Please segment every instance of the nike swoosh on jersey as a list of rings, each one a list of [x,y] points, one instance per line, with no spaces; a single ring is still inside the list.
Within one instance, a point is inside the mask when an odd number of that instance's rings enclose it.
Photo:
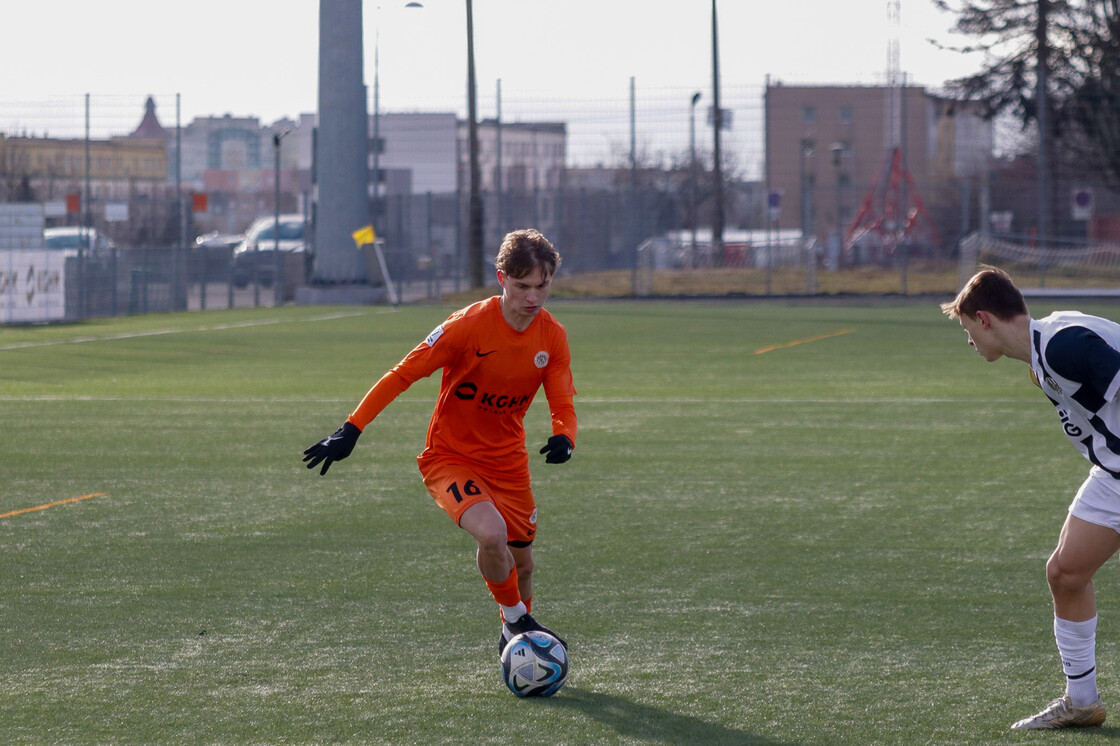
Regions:
[[[479,351],[476,351],[476,357],[484,357],[488,355],[492,354],[497,351],[496,350],[492,350],[487,352],[482,352],[481,350],[477,350]]]

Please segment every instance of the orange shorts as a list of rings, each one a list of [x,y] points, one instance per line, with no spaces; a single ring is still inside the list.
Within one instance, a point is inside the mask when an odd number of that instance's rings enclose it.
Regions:
[[[427,461],[420,464],[420,469],[424,483],[434,500],[458,525],[464,510],[479,502],[486,501],[493,503],[507,524],[507,540],[512,546],[528,547],[535,537],[537,525],[537,511],[531,487],[527,480],[511,481],[493,477],[483,477],[477,470],[461,463],[445,461]]]

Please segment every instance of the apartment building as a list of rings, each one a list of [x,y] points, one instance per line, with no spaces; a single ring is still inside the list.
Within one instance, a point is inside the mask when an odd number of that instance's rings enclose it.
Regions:
[[[901,214],[923,207],[927,213],[960,201],[961,183],[978,177],[990,164],[993,139],[991,123],[981,117],[979,105],[938,97],[919,87],[790,86],[777,83],[767,87],[765,105],[767,168],[772,222],[783,228],[803,228],[823,245],[835,247],[857,221],[865,225],[883,216],[884,204],[868,202],[877,191],[894,200]],[[919,225],[930,220],[925,213],[918,216]]]

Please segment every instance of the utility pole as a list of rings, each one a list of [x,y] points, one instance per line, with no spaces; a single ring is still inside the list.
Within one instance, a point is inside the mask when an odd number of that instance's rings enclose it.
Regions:
[[[712,64],[713,86],[713,191],[714,205],[712,225],[712,243],[713,259],[716,266],[723,266],[723,238],[724,222],[723,179],[721,159],[721,131],[723,124],[720,97],[717,4],[717,0],[712,0]]]

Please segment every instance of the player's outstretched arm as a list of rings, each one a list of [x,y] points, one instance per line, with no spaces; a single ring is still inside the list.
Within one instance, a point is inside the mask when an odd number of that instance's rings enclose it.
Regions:
[[[565,463],[570,459],[574,448],[572,441],[564,434],[550,436],[545,446],[541,448],[540,453],[546,455],[546,463],[554,464]]]
[[[356,426],[350,422],[346,422],[331,435],[308,448],[304,452],[303,461],[307,463],[307,468],[312,469],[322,461],[323,464],[319,475],[325,475],[332,463],[346,458],[351,454],[362,431]]]

